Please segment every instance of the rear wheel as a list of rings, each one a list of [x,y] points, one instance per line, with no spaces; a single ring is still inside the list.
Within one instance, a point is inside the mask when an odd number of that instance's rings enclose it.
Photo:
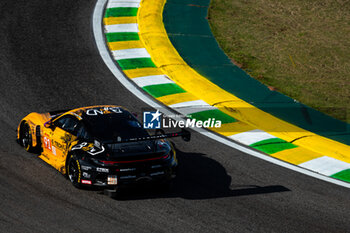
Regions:
[[[74,186],[78,188],[82,187],[81,186],[80,181],[81,183],[81,171],[80,164],[78,160],[75,155],[71,155],[69,160],[68,162],[67,171],[67,175],[69,179],[73,185]]]
[[[21,127],[20,130],[20,144],[24,147],[26,151],[31,152],[35,151],[34,150],[34,147],[32,145],[32,134],[31,129],[28,123],[27,122],[23,122]]]

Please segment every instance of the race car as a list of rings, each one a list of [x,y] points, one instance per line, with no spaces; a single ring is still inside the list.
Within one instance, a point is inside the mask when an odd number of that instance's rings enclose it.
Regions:
[[[176,170],[178,163],[175,150],[171,142],[167,138],[180,136],[186,141],[190,140],[190,133],[185,130],[175,133],[166,134],[161,130],[157,131],[152,137],[142,126],[134,115],[122,107],[113,105],[83,107],[71,110],[67,110],[44,113],[31,113],[22,119],[17,130],[17,141],[29,152],[38,152],[40,158],[68,177],[72,184],[77,187],[88,186],[98,186],[115,191],[119,187],[142,183],[167,183],[176,176]]]

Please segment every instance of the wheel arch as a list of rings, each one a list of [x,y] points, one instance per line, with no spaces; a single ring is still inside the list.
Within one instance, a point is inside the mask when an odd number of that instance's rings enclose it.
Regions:
[[[82,159],[81,158],[81,156],[79,152],[78,154],[76,150],[72,150],[70,149],[67,153],[67,155],[65,161],[64,168],[65,168],[63,173],[62,171],[62,174],[67,175],[68,172],[67,171],[69,161],[72,155],[75,155],[78,160]]]

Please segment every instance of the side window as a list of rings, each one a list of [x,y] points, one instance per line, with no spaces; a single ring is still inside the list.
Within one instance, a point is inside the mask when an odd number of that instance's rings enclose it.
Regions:
[[[86,139],[86,140],[90,139],[90,137],[86,129],[82,123],[80,122],[76,128],[75,130],[76,134],[77,137],[79,138]]]
[[[54,125],[60,128],[62,128],[63,124],[64,125],[68,118],[66,117],[62,117],[60,118],[54,122]]]
[[[60,128],[68,132],[73,133],[75,129],[79,122],[75,117],[68,115],[62,117],[56,121],[55,120],[55,125]]]

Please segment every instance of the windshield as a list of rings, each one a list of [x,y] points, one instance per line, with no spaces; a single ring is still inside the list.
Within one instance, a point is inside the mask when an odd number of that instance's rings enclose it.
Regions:
[[[90,134],[105,143],[108,143],[122,140],[137,137],[144,137],[149,135],[146,130],[142,128],[142,126],[129,112],[123,111],[122,113],[99,114],[94,116],[86,115],[83,117],[86,126]]]

